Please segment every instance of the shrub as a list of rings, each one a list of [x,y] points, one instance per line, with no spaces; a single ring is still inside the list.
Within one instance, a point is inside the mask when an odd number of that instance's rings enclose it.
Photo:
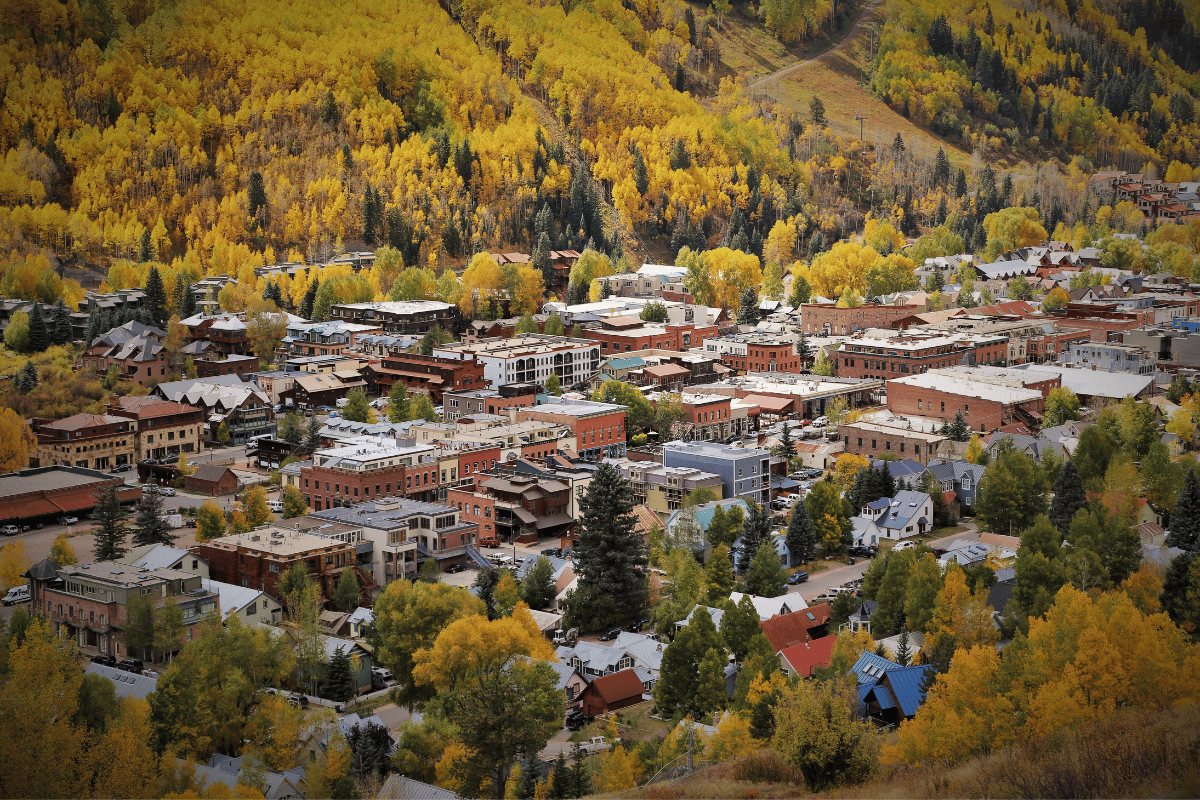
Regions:
[[[785,783],[803,785],[804,781],[802,773],[788,764],[776,750],[763,749],[734,763],[731,776],[739,781],[758,783]]]

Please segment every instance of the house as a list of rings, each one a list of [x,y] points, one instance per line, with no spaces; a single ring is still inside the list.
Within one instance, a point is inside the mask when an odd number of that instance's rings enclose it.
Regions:
[[[932,499],[928,493],[901,490],[890,500],[885,498],[866,505],[861,511],[861,516],[872,519],[879,529],[882,538],[898,540],[924,534],[928,530],[932,529],[933,513]]]
[[[405,777],[393,772],[388,777],[378,793],[377,798],[392,800],[461,800],[460,796],[453,791]]]
[[[1015,568],[1009,567],[995,571],[997,582],[988,588],[987,605],[993,608],[997,615],[1002,616],[1006,613],[1007,606],[1013,599],[1015,588]]]
[[[590,717],[594,717],[634,705],[644,701],[645,688],[634,669],[624,669],[615,673],[594,679],[583,693],[582,700],[582,709],[584,714]]]
[[[212,497],[235,494],[239,487],[239,480],[235,472],[227,466],[208,464],[202,464],[196,468],[194,473],[184,477],[184,488],[189,491],[204,494]]]
[[[208,438],[215,440],[222,424],[226,425],[233,444],[241,444],[256,436],[276,434],[276,426],[270,398],[253,383],[243,382],[238,375],[220,375],[202,379],[191,379],[159,384],[152,392],[161,398],[197,408],[205,412]]]
[[[907,631],[908,640],[909,658],[910,663],[915,662],[918,655],[925,647],[925,635],[918,631]],[[896,634],[896,635],[877,640],[877,646],[882,646],[889,658],[898,660],[901,639],[904,634]]]
[[[741,511],[744,520],[749,514],[749,507],[745,500],[738,498],[730,498],[693,506],[689,509],[682,509],[672,512],[666,523],[666,529],[673,534],[680,521],[690,516],[693,517],[700,532],[705,533],[712,521],[713,516],[718,506],[727,513],[735,507]]]
[[[585,692],[589,684],[588,680],[577,671],[568,665],[552,661],[539,661],[548,665],[555,673],[558,679],[555,688],[563,692],[566,700],[566,708],[568,713],[580,707]],[[528,661],[527,657],[517,656],[521,659]]]
[[[1165,531],[1157,522],[1147,521],[1132,526],[1132,530],[1138,533],[1139,538],[1143,545],[1153,545],[1162,546],[1165,541]]]
[[[872,546],[877,545],[879,540],[883,535],[873,518],[861,516],[850,518],[852,529],[852,541],[857,546]]]
[[[777,653],[789,647],[818,639],[828,635],[828,625],[831,614],[831,607],[827,604],[821,604],[803,610],[781,615],[760,622],[760,628],[771,644],[773,650]]]
[[[898,663],[878,655],[873,652],[863,652],[851,669],[857,680],[860,690],[860,698],[863,693],[861,688],[865,685],[874,685],[887,669],[901,667]]]
[[[914,716],[925,701],[924,683],[928,674],[935,669],[931,664],[905,667],[897,666],[885,668],[873,684],[869,685],[865,693],[859,687],[866,715],[889,724],[897,724]]]
[[[94,674],[108,679],[113,683],[116,697],[143,700],[157,689],[157,678],[138,673],[133,673],[95,662],[89,662],[84,669],[85,674]]]
[[[282,621],[283,607],[279,601],[260,590],[233,584],[207,579],[202,580],[203,587],[219,596],[222,621],[228,621],[232,616],[237,616],[244,622],[252,621],[267,625],[277,625]]]
[[[828,667],[831,660],[833,649],[837,641],[837,636],[825,636],[816,640],[799,643],[783,649],[777,652],[780,662],[781,671],[789,679],[793,676],[804,678],[810,677],[817,667]]]
[[[787,594],[772,598],[753,595],[747,595],[737,592],[730,593],[730,599],[735,605],[740,603],[743,597],[749,597],[759,616],[760,622],[782,615],[788,614],[808,608],[807,603],[797,594]]]
[[[664,644],[656,638],[646,634],[626,632],[621,632],[613,643],[613,647],[621,649],[633,657],[635,669],[647,672],[648,680],[644,679],[643,683],[649,683],[647,691],[653,690],[653,684],[657,682],[661,666]]]
[[[210,570],[206,561],[190,551],[162,544],[151,544],[132,548],[125,556],[118,560],[120,563],[141,569],[154,569],[165,568],[195,574],[207,579]]]
[[[633,658],[622,649],[584,641],[580,641],[573,647],[559,646],[556,650],[556,656],[562,664],[568,665],[583,676],[586,680],[591,680],[633,667]]]
[[[974,506],[979,484],[986,470],[985,466],[972,463],[962,459],[952,461],[934,459],[929,462],[928,470],[940,484],[943,492],[953,491],[962,504],[969,507]]]
[[[878,607],[878,602],[869,600],[863,600],[859,604],[855,611],[849,615],[847,622],[842,624],[841,629],[847,630],[853,633],[858,631],[864,628],[869,634],[872,619]]]
[[[304,780],[304,771],[298,767],[284,772],[271,771],[260,763],[257,766],[258,777],[267,784],[262,794],[266,800],[289,800],[293,798],[301,799],[305,796],[301,786]],[[205,766],[196,765],[196,776],[198,781],[203,778],[206,790],[218,783],[228,787],[230,783],[238,785],[244,765],[244,757],[232,757],[217,753],[213,755]]]

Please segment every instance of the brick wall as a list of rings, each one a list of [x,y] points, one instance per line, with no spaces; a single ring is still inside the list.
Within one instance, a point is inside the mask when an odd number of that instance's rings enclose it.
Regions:
[[[301,471],[300,490],[308,499],[310,507],[319,510],[361,501],[396,495],[433,502],[437,499],[439,480],[439,469],[436,461],[412,466],[395,466],[367,472],[354,472],[315,466]]]
[[[447,494],[447,503],[460,510],[459,518],[461,522],[476,524],[478,528],[478,537],[481,545],[488,540],[499,541],[494,525],[495,517],[495,500],[492,496],[478,494],[466,489],[450,489]]]
[[[944,441],[929,442],[925,437],[916,437],[908,434],[902,429],[880,431],[872,429],[868,430],[858,428],[851,424],[840,426],[838,432],[845,446],[845,452],[860,456],[875,457],[889,454],[899,459],[910,458],[926,464],[931,458],[939,457]]]
[[[952,393],[889,382],[887,389],[888,410],[896,414],[921,416],[938,419],[953,420],[961,408],[970,428],[975,431],[989,431],[1013,421],[1012,409],[998,402],[966,397]]]

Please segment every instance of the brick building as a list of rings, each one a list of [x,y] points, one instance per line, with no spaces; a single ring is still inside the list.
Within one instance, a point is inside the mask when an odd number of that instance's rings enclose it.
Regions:
[[[625,316],[616,316],[607,318],[595,323],[588,323],[582,330],[583,337],[599,342],[601,357],[640,350],[653,349],[678,351],[700,346],[706,339],[718,335],[717,325],[698,325],[694,323],[648,323],[637,317]]]
[[[719,356],[722,365],[732,370],[743,372],[778,372],[799,373],[807,367],[797,351],[797,338],[788,335],[756,333],[736,334],[706,341],[704,345],[706,354]]]
[[[259,363],[259,358],[252,355],[231,355],[221,360],[195,360],[196,373],[199,378],[228,375],[236,375],[245,380],[245,376],[249,375],[258,371]]]
[[[142,656],[141,651],[130,652],[124,643],[128,604],[134,596],[148,596],[153,606],[159,610],[170,601],[184,613],[180,645],[194,638],[197,626],[211,613],[220,613],[218,593],[204,588],[202,575],[168,568],[141,569],[118,562],[102,562],[57,566],[47,559],[34,565],[25,575],[30,579],[31,611],[44,615],[59,634],[73,638],[84,652],[111,655],[121,658]]]
[[[366,375],[368,382],[375,385],[380,395],[388,395],[396,383],[402,383],[410,393],[416,392],[428,394],[435,405],[442,402],[444,391],[481,389],[486,387],[483,363],[474,358],[454,359],[410,353],[400,353],[384,357],[378,365],[367,366]]]
[[[471,485],[447,489],[446,502],[458,509],[460,519],[476,525],[478,533],[478,545],[482,547],[499,547],[504,541],[497,529],[495,514],[497,498],[486,491],[476,491]]]
[[[239,480],[235,472],[227,466],[208,464],[201,464],[196,469],[194,473],[184,477],[184,488],[189,491],[214,497],[218,496],[235,494],[239,487]]]
[[[198,314],[181,321],[187,328],[188,342],[209,341],[223,357],[234,354],[242,355],[251,352],[246,323],[236,314],[223,313],[215,315]]]
[[[942,449],[949,440],[945,435],[861,421],[839,425],[837,435],[843,439],[846,453],[873,458],[889,454],[899,459],[909,458],[925,463],[934,458],[938,458]]]
[[[321,588],[324,598],[331,598],[342,573],[356,564],[356,543],[329,536],[302,532],[284,527],[261,526],[247,533],[230,535],[200,543],[189,549],[207,561],[211,579],[261,591],[280,601],[285,600],[277,585],[293,564],[300,563]]]
[[[1121,332],[1137,329],[1144,324],[1142,314],[1121,312],[1084,304],[1069,304],[1065,311],[1053,314],[1048,317],[1069,328],[1088,331],[1091,341],[1104,342],[1114,339],[1119,341]]]
[[[544,538],[558,539],[569,537],[576,520],[569,514],[570,488],[567,484],[544,476],[512,474],[482,478],[477,483],[477,491],[494,498],[494,504],[483,505],[485,527],[487,509],[491,507],[497,535],[504,541],[534,544]],[[452,491],[446,497],[451,502],[475,505],[479,501],[462,492]],[[467,518],[477,522],[478,517],[473,515]]]
[[[698,441],[724,441],[731,436],[740,435],[748,429],[748,416],[743,409],[732,409],[732,398],[726,395],[715,394],[683,393],[676,398],[685,412],[678,437]],[[663,395],[655,391],[646,396],[650,403],[656,408]]]
[[[195,454],[203,452],[205,437],[205,413],[202,409],[154,396],[137,397],[129,396],[122,397],[114,395],[110,400],[109,411],[110,415],[126,418],[134,421],[137,430],[135,451],[137,460],[154,459],[181,453]]]
[[[41,466],[0,475],[0,523],[26,525],[40,521],[50,522],[60,520],[66,514],[94,509],[99,491],[116,486],[119,500],[124,504],[132,503],[142,497],[141,487],[125,485],[122,477],[73,466]]]
[[[162,344],[150,336],[143,335],[128,339],[118,344],[106,344],[102,338],[86,350],[82,357],[85,366],[94,366],[98,374],[107,373],[114,365],[123,379],[145,386],[152,386],[161,381],[168,380],[169,367],[167,353]]]
[[[598,460],[605,457],[623,457],[626,449],[626,406],[580,400],[571,400],[552,396],[546,398],[546,402],[529,408],[522,408],[517,411],[517,421],[536,420],[561,424],[569,427],[573,436],[575,453],[587,460]]]
[[[866,304],[852,308],[841,308],[832,303],[811,303],[801,305],[801,326],[804,333],[822,335],[844,335],[871,328],[892,328],[896,322],[925,310],[923,306],[911,305],[888,305]]]
[[[1016,422],[1038,425],[1045,409],[1045,398],[1040,390],[1024,388],[1019,377],[1012,380],[981,380],[964,372],[952,370],[938,370],[924,374],[888,381],[888,410],[895,414],[920,416],[953,421],[960,409],[971,430],[984,432]]]
[[[463,416],[478,414],[503,415],[508,408],[521,408],[534,406],[536,400],[536,396],[541,387],[535,384],[508,384],[494,389],[447,389],[442,397],[443,417],[447,422],[452,422]]]
[[[63,419],[41,422],[35,419],[33,427],[37,437],[37,448],[34,456],[35,466],[65,465],[104,471],[117,466],[132,464],[136,460],[137,422],[119,416],[88,414],[77,414]]]
[[[843,376],[887,380],[899,376],[924,373],[932,369],[949,367],[963,363],[1001,365],[1007,363],[1007,337],[1000,335],[944,335],[910,331],[885,338],[862,337],[841,344],[833,360],[838,375]]]
[[[361,336],[382,333],[382,327],[378,326],[331,320],[327,322],[318,322],[296,321],[287,326],[286,335],[282,341],[282,346],[293,356],[340,355],[348,348],[354,346]]]
[[[300,488],[311,508],[318,510],[395,495],[431,502],[436,500],[439,493],[439,465],[433,445],[400,445],[394,440],[381,439],[314,452],[311,466],[300,469]]]

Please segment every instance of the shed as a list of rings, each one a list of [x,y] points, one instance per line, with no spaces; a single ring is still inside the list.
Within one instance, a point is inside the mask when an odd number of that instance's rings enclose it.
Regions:
[[[593,679],[582,695],[582,708],[585,715],[592,717],[638,704],[643,701],[644,685],[634,669],[630,668]]]
[[[236,494],[239,483],[238,475],[229,467],[209,464],[204,464],[199,466],[193,474],[184,478],[184,486],[186,490],[213,496]]]

